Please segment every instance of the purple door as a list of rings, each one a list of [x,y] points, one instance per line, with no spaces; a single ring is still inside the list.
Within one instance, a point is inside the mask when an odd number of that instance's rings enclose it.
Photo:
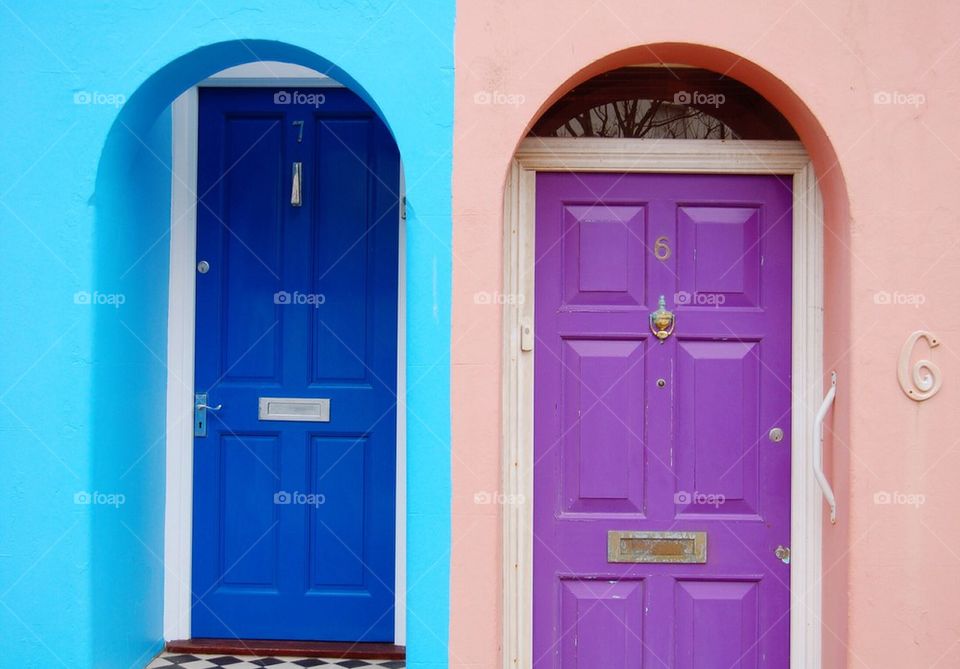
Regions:
[[[708,669],[787,668],[789,664],[789,600],[791,343],[791,188],[789,179],[772,176],[541,173],[537,178],[536,223],[534,550],[534,666],[538,669]],[[662,298],[666,316],[658,323],[663,339],[654,336],[650,320]]]

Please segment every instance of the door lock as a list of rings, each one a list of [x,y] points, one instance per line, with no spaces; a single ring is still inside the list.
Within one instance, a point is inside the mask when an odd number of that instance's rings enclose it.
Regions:
[[[207,437],[207,411],[218,411],[222,409],[222,404],[212,406],[207,404],[207,393],[197,393],[195,396],[194,433],[195,437]]]
[[[779,545],[775,551],[775,556],[785,564],[790,564],[791,553],[790,548]]]

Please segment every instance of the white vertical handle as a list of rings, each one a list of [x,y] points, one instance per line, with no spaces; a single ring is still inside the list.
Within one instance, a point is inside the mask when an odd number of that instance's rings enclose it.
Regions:
[[[812,454],[813,468],[816,479],[830,508],[830,519],[832,524],[836,522],[836,501],[834,493],[823,471],[823,422],[834,401],[836,393],[837,376],[836,372],[831,372],[831,385],[816,415],[813,428],[813,449]]]

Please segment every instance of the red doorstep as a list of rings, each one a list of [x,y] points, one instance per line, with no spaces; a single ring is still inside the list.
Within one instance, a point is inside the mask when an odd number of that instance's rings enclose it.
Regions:
[[[318,657],[344,659],[405,660],[405,647],[383,643],[361,643],[254,640],[203,638],[171,641],[167,643],[167,652],[203,654]]]

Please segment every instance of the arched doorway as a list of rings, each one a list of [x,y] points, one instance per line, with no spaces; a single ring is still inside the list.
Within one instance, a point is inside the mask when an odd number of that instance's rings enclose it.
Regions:
[[[518,296],[505,307],[504,492],[508,499],[528,500],[504,509],[505,583],[505,666],[628,666],[643,659],[645,666],[723,666],[765,658],[766,666],[819,666],[821,499],[811,460],[811,424],[821,391],[822,353],[822,311],[822,204],[810,159],[786,119],[748,87],[703,70],[624,68],[576,86],[543,114],[517,150],[507,185],[505,210],[506,294]],[[733,109],[717,114],[729,94]]]
[[[404,453],[403,421],[396,409],[403,382],[403,350],[398,334],[404,308],[397,289],[403,270],[400,164],[394,142],[371,109],[345,87],[318,72],[281,63],[259,62],[218,73],[185,93],[174,104],[175,161],[171,243],[171,373],[168,383],[168,435],[169,488],[179,491],[167,512],[167,526],[181,532],[167,556],[173,575],[167,579],[168,639],[240,637],[254,639],[403,642],[403,587],[395,582],[403,560],[404,497],[396,462]],[[241,573],[246,559],[224,560],[205,537],[230,534],[231,514],[217,509],[242,505],[271,510],[254,500],[271,499],[281,513],[306,503],[304,532],[288,534],[276,559],[264,554],[248,566],[263,577],[271,571],[312,574],[313,589],[288,584],[311,595],[300,605],[325,608],[306,614],[288,596],[277,599],[278,611],[266,616],[262,593],[251,597],[233,587],[221,602],[201,602],[196,595],[220,588],[217,564],[236,565],[229,571]],[[268,527],[282,528],[284,519],[266,515],[259,532],[249,510],[236,521],[262,545],[273,543]],[[260,191],[259,181],[272,185],[263,198],[243,196],[244,208],[254,210],[229,226],[230,193]],[[269,359],[282,360],[275,377],[257,384],[236,371],[250,365],[275,369]],[[246,305],[231,325],[229,275],[248,275],[235,299]],[[300,450],[283,439],[306,443],[307,452],[295,455],[302,463],[282,473],[283,450]],[[251,339],[226,360],[230,328]],[[238,147],[228,145],[238,126],[259,124]],[[231,444],[240,446],[248,461],[230,469]],[[182,458],[193,459],[192,481],[176,476]],[[379,406],[374,422],[357,417],[356,406]],[[195,376],[195,388],[178,395],[179,379]],[[255,293],[265,291],[265,312],[257,316]],[[299,359],[307,376],[285,392],[280,386],[301,375]],[[232,420],[226,413],[228,404],[248,409]],[[258,550],[240,539],[238,556]],[[263,338],[273,343],[256,362]],[[238,429],[245,414],[251,438]],[[191,544],[189,559],[173,550]],[[196,413],[189,423],[178,419],[181,412]],[[271,130],[283,130],[270,149]],[[289,174],[269,172],[281,162]],[[194,411],[199,402],[220,408]],[[252,608],[265,613],[249,620]],[[296,621],[311,621],[298,631]],[[223,346],[210,345],[220,335]],[[276,220],[273,233],[265,223]]]
[[[94,418],[100,446],[95,455],[95,474],[102,479],[119,476],[155,485],[166,432],[166,518],[159,504],[149,513],[149,535],[138,526],[125,528],[160,563],[163,584],[164,639],[212,637],[404,642],[404,520],[402,459],[404,442],[402,329],[401,180],[398,146],[378,109],[348,75],[312,53],[285,44],[248,42],[203,48],[157,74],[132,97],[114,125],[101,160],[97,186],[99,282],[117,286],[137,306],[120,317],[98,314],[96,346],[117,360],[146,355],[163,364],[162,372],[145,364],[125,406],[101,403]],[[206,597],[219,591],[251,590],[256,598],[277,589],[290,573],[308,580],[292,586],[306,605],[331,597],[330,611],[299,616],[313,629],[243,630],[230,616],[257,610],[250,602],[212,604]],[[120,422],[131,427],[128,443],[153,443],[126,471],[120,471],[114,443]],[[95,543],[94,577],[104,583],[121,567],[105,541]],[[98,367],[100,387],[130,388],[132,364]],[[229,353],[261,311],[279,317],[245,344]],[[344,597],[353,602],[379,601],[346,630]],[[259,73],[229,71],[250,59],[250,49],[273,61],[258,61]],[[288,371],[302,377],[298,392],[283,391]],[[222,415],[229,403],[244,413],[248,423]],[[115,533],[115,525],[95,517],[95,532]],[[200,105],[204,97],[211,131],[204,138]],[[294,351],[287,340],[298,331],[305,345]],[[216,289],[205,294],[200,282],[213,276]],[[347,396],[370,389],[378,401]],[[173,134],[173,164],[162,159]],[[209,612],[206,628],[196,625],[200,610]],[[235,395],[230,402],[199,386]],[[284,619],[280,613],[261,619],[271,625]],[[166,420],[151,408],[162,407],[166,390]],[[257,516],[268,523],[251,536]],[[224,327],[227,311],[233,311],[234,326]],[[271,338],[270,351],[251,356]],[[320,289],[336,277],[340,289]],[[326,310],[336,292],[341,307]],[[303,532],[289,525],[292,511]],[[317,513],[340,508],[325,520]],[[129,422],[133,408],[143,420]]]

